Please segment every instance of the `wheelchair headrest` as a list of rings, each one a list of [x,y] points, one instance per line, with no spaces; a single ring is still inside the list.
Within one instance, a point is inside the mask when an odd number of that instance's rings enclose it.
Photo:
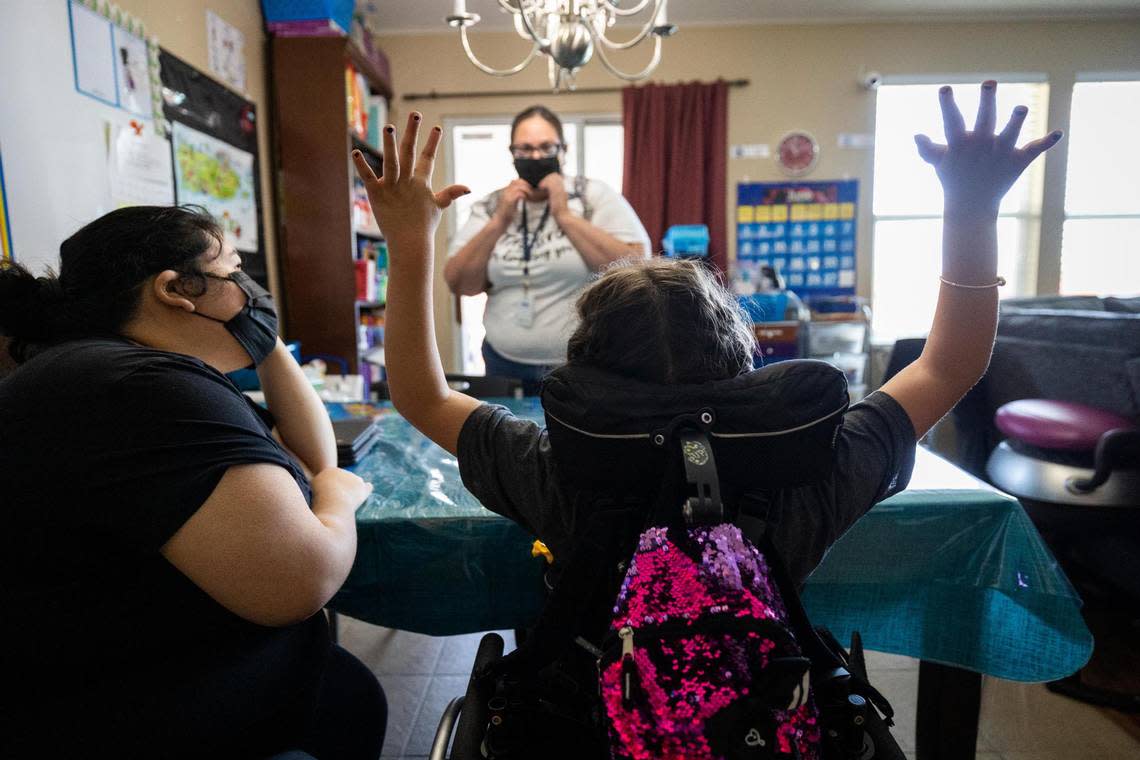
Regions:
[[[833,461],[833,443],[849,401],[845,375],[833,366],[819,360],[785,361],[726,380],[690,385],[663,385],[638,381],[593,368],[567,365],[555,370],[544,382],[542,397],[552,449],[561,474],[581,487],[622,492],[646,491],[659,482],[673,452],[680,453],[672,436],[679,418],[705,430],[713,447],[722,484],[758,487],[772,489],[810,484],[829,474]]]

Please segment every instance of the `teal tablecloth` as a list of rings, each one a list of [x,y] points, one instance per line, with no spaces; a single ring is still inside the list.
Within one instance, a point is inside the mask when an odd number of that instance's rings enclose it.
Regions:
[[[1089,659],[1093,640],[1079,613],[1079,599],[1019,504],[921,448],[910,489],[876,506],[837,543],[809,580],[803,597],[812,621],[830,628],[843,641],[859,629],[867,647],[1021,681],[1049,681],[1074,672]],[[436,635],[521,627],[532,621],[542,605],[541,560],[530,557],[532,537],[512,523],[484,509],[461,485],[456,459],[426,439],[391,410],[380,416],[381,441],[354,470],[376,488],[357,514],[359,545],[354,569],[330,608],[376,624]],[[522,415],[541,418],[537,399],[503,402]],[[333,417],[367,410],[332,406]]]

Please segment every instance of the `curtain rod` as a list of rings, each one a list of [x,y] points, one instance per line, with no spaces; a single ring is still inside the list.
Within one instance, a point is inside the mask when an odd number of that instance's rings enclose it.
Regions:
[[[407,101],[470,98],[507,97],[547,97],[555,95],[608,94],[621,92],[625,88],[619,87],[590,87],[554,93],[549,90],[482,91],[464,92],[438,92],[434,90],[424,93],[408,93],[403,96],[403,100]],[[750,80],[746,79],[726,80],[727,85],[732,88],[738,88],[750,85]]]

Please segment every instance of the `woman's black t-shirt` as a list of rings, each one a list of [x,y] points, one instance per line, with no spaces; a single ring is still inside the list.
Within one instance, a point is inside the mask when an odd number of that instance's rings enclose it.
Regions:
[[[305,727],[329,649],[328,627],[321,614],[294,626],[271,628],[245,621],[218,604],[164,559],[159,550],[208,498],[230,465],[269,462],[289,469],[308,500],[312,497],[306,478],[271,435],[272,417],[248,401],[226,377],[194,358],[108,339],[77,341],[53,347],[24,364],[0,384],[0,680],[0,750],[21,735],[38,754],[57,743],[78,742],[89,749],[106,745],[157,756],[197,752],[217,754],[263,753]]]

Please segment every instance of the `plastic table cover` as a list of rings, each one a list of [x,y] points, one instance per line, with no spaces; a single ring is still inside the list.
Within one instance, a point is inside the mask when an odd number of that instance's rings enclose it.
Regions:
[[[938,662],[1017,681],[1049,681],[1075,672],[1092,654],[1092,638],[1079,613],[1080,600],[1019,504],[920,447],[910,489],[875,506],[832,549],[808,581],[802,596],[811,619],[846,641],[858,629],[867,648]],[[543,603],[543,559],[530,556],[533,537],[513,523],[483,508],[461,484],[457,461],[386,407],[332,404],[333,418],[354,414],[379,414],[380,442],[353,470],[374,485],[373,493],[357,512],[358,552],[350,577],[328,607],[378,625],[437,635],[523,627],[533,621]],[[517,414],[542,422],[542,411],[537,399],[501,401]]]

